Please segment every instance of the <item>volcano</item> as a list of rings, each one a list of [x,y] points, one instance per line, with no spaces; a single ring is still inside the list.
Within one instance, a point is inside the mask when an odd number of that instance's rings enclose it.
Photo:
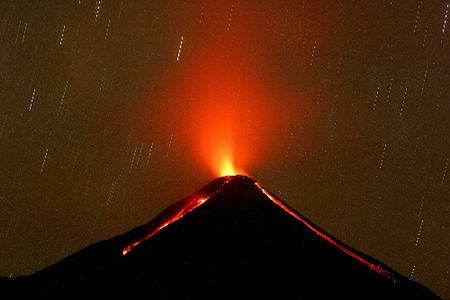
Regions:
[[[388,299],[394,298],[409,299],[438,298],[435,294],[423,286],[407,278],[380,262],[349,247],[323,231],[249,177],[237,175],[217,178],[196,193],[170,206],[150,222],[119,236],[91,245],[32,275],[0,281],[0,290],[5,291],[16,298],[43,298],[47,299],[86,298],[117,298],[128,299],[142,297],[153,299],[230,298],[249,298],[280,299],[284,298],[309,299],[341,299],[346,298],[371,299],[375,298]]]

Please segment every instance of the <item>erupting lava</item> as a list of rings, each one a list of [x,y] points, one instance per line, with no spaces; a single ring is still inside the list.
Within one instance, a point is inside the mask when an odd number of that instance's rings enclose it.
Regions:
[[[189,156],[194,159],[196,166],[205,166],[214,177],[241,174],[246,175],[249,170],[267,160],[275,160],[279,155],[279,150],[287,136],[287,125],[294,120],[298,110],[290,109],[289,104],[292,96],[281,89],[279,84],[275,84],[272,77],[273,73],[266,65],[269,46],[264,46],[255,51],[255,39],[266,45],[265,36],[258,36],[259,28],[249,29],[249,24],[235,21],[233,34],[223,33],[220,24],[211,24],[209,38],[202,36],[202,45],[190,44],[190,37],[185,35],[184,42],[185,50],[192,46],[191,52],[185,53],[174,71],[169,73],[162,95],[165,99],[165,105],[161,112],[167,118],[163,123],[166,127],[169,123],[171,132],[176,132],[177,136],[175,147],[179,147],[182,153],[190,152]]]
[[[231,158],[224,158],[220,170],[220,175],[223,176],[228,176],[237,175],[237,173],[232,163]]]
[[[204,58],[204,65],[198,75],[189,75],[188,91],[183,94],[190,98],[186,103],[190,101],[189,106],[185,108],[187,112],[184,120],[180,120],[182,124],[188,124],[185,129],[186,143],[193,145],[192,152],[202,165],[206,166],[215,177],[242,174],[246,174],[246,170],[258,162],[254,161],[262,157],[267,158],[267,152],[268,141],[262,137],[272,135],[272,129],[276,127],[274,117],[276,113],[275,105],[268,99],[269,92],[265,92],[262,88],[263,84],[254,83],[254,75],[239,71],[233,66],[227,66],[226,62],[215,57],[210,59]]]

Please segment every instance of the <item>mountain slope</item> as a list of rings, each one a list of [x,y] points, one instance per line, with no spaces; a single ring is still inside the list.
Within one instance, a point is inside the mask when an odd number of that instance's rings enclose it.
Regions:
[[[220,177],[193,195],[174,204],[149,223],[114,238],[92,245],[33,275],[15,279],[12,287],[19,298],[103,298],[136,297],[140,295],[153,299],[192,298],[279,298],[288,296],[301,299],[320,298],[400,298],[404,299],[435,298],[434,294],[423,286],[404,277],[382,263],[343,244],[324,232],[250,178],[243,176]]]

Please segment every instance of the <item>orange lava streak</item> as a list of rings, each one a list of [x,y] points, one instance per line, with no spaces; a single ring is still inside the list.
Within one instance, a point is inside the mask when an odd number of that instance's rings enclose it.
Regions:
[[[392,278],[392,276],[390,272],[379,266],[366,260],[358,255],[336,240],[320,230],[307,220],[301,216],[288,206],[278,199],[268,191],[261,186],[258,182],[255,182],[255,185],[271,200],[285,211],[295,218],[300,221],[311,230],[316,234],[327,241],[340,250],[359,261],[378,273],[387,277]]]
[[[187,214],[203,204],[209,199],[215,195],[220,192],[223,186],[230,182],[231,178],[226,178],[222,184],[220,188],[218,188],[215,192],[208,195],[202,196],[198,196],[193,199],[188,203],[180,209],[172,216],[160,224],[158,226],[143,237],[133,242],[127,246],[122,250],[122,255],[126,255],[135,247],[146,240],[151,238],[159,232],[164,228],[173,223],[177,221],[183,217]]]
[[[128,253],[136,246],[142,242],[150,238],[167,226],[175,222],[194,209],[201,205],[208,200],[209,197],[201,197],[195,199],[191,202],[185,207],[184,207],[173,216],[172,218],[168,219],[153,230],[147,234],[142,238],[134,242],[123,249],[122,254],[122,255],[126,255]]]

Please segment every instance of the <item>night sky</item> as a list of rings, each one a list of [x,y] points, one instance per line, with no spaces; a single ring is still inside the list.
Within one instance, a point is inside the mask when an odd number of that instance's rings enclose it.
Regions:
[[[94,242],[114,236],[147,222],[168,205],[190,194],[219,175],[216,171],[225,156],[241,171],[251,176],[326,231],[349,245],[378,259],[407,276],[424,284],[443,297],[450,297],[450,33],[449,22],[450,2],[421,0],[335,1],[316,0],[238,1],[162,1],[74,0],[70,1],[2,0],[0,4],[0,276],[16,276],[35,272]]]

